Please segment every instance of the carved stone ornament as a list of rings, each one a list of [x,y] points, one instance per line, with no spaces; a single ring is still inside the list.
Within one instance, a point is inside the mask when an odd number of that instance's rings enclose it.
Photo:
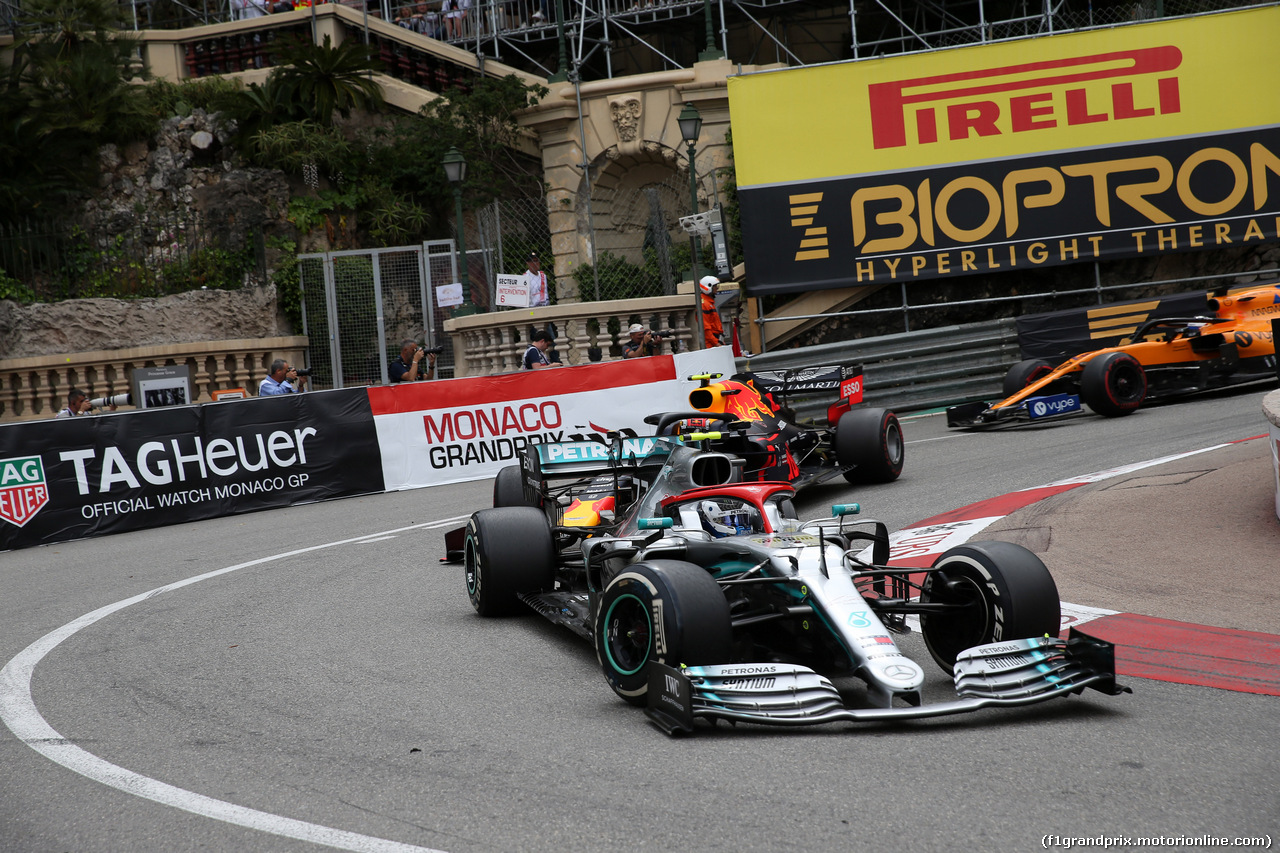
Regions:
[[[619,151],[624,154],[634,154],[639,152],[642,146],[641,131],[641,121],[643,113],[643,101],[640,93],[629,93],[609,98],[610,113],[617,134]]]

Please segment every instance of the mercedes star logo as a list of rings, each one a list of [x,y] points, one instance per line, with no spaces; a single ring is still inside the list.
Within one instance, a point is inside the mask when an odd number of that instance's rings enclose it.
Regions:
[[[884,670],[884,674],[889,678],[897,680],[906,680],[911,678],[916,674],[916,670],[904,665],[897,664],[888,666]]]

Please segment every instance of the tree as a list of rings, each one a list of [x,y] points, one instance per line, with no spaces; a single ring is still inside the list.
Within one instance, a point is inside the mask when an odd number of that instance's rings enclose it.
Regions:
[[[369,73],[382,67],[370,47],[355,41],[347,41],[333,48],[330,36],[326,35],[322,47],[308,41],[295,41],[287,44],[278,51],[281,64],[270,75],[280,88],[279,98],[301,113],[301,117],[326,126],[331,124],[335,111],[347,119],[353,109],[376,113],[383,105],[382,89]]]
[[[547,94],[547,89],[512,75],[502,78],[478,78],[469,90],[451,89],[422,108],[418,115],[398,117],[380,145],[370,150],[371,166],[386,184],[395,188],[432,213],[432,221],[442,226],[449,221],[453,210],[453,192],[442,167],[443,158],[452,146],[458,148],[468,161],[467,177],[462,190],[468,207],[480,207],[500,197],[546,197],[538,160],[519,153],[522,130],[516,119],[517,114]]]
[[[2,69],[4,89],[0,97],[0,173],[6,176],[0,195],[0,218],[35,214],[91,186],[96,175],[94,155],[102,143],[127,141],[153,133],[159,124],[140,87],[133,82],[146,76],[136,65],[136,46],[131,37],[119,32],[117,6],[109,0],[29,0],[16,30],[11,63]]]

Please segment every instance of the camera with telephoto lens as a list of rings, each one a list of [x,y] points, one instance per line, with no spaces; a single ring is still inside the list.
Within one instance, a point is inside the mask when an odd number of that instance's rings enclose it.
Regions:
[[[654,337],[664,339],[673,337],[677,334],[674,330],[665,329],[661,330],[650,330],[650,334]]]
[[[442,346],[436,346],[432,347],[419,347],[426,354],[432,354],[439,355],[443,353],[444,347]]]
[[[95,409],[132,404],[131,394],[127,392],[110,396],[95,398],[90,399],[90,406]]]
[[[294,371],[298,377],[308,377],[312,375],[312,369],[298,369]]]

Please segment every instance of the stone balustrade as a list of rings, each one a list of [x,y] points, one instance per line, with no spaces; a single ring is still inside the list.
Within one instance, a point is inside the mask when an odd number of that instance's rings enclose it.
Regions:
[[[54,417],[66,404],[66,393],[73,387],[83,390],[92,398],[130,392],[130,379],[135,368],[185,364],[190,370],[193,403],[210,402],[213,391],[240,387],[253,396],[271,361],[281,357],[296,365],[304,364],[308,338],[304,336],[281,337],[158,345],[114,350],[4,359],[0,359],[0,423]]]
[[[654,330],[673,330],[676,336],[662,351],[667,352],[702,348],[697,297],[691,293],[670,296],[558,305],[529,309],[513,309],[451,318],[444,324],[453,344],[455,377],[490,375],[518,370],[534,330],[551,327],[555,334],[554,345],[565,365],[574,365],[621,359],[623,343],[628,340],[628,327],[635,322]]]

